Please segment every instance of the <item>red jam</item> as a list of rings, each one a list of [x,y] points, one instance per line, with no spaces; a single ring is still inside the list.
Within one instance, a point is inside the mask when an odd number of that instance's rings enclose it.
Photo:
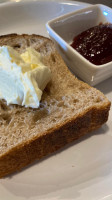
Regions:
[[[96,65],[101,65],[109,62],[112,61],[112,24],[98,24],[100,25],[91,28],[83,32],[77,36],[73,39],[73,43],[70,45],[76,50],[83,56],[92,63]]]

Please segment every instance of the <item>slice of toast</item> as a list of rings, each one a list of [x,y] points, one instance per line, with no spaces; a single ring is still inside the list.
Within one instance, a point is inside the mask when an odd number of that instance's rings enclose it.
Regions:
[[[35,160],[40,159],[45,156],[57,150],[67,144],[77,139],[91,131],[98,128],[107,121],[110,107],[110,103],[106,97],[99,91],[85,83],[80,81],[69,71],[64,62],[56,50],[53,42],[49,39],[41,36],[35,35],[25,35],[10,34],[12,35],[0,36],[0,46],[5,45],[11,46],[21,53],[25,51],[26,48],[30,46],[40,52],[42,56],[43,63],[48,66],[51,70],[52,74],[52,78],[43,93],[42,99],[40,105],[38,109],[27,108],[15,105],[7,106],[5,101],[3,100],[0,101],[0,178],[6,175],[21,169]]]

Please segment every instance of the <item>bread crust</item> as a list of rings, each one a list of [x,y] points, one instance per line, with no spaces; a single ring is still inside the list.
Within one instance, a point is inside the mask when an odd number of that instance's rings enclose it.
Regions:
[[[110,107],[110,103],[101,93],[101,97],[105,99],[104,100],[102,104],[97,106],[96,104],[91,106],[91,107],[78,114],[76,112],[71,118],[59,123],[52,128],[50,128],[46,130],[42,133],[38,134],[34,137],[23,142],[17,145],[4,153],[0,156],[0,178],[1,178],[9,174],[22,169],[24,167],[31,163],[44,157],[45,156],[50,154],[56,151],[66,145],[76,140],[85,135],[91,131],[96,129],[98,128],[107,121]],[[8,42],[10,46],[13,42],[13,38],[15,42],[15,38],[20,39],[31,37],[37,37],[46,41],[49,41],[50,45],[52,44],[51,40],[42,36],[40,36],[33,34],[29,36],[30,35],[24,34],[20,35],[14,34],[8,34],[10,35],[1,36],[0,39],[0,45],[7,45]],[[75,82],[79,82],[81,88],[85,87],[89,90],[90,88],[91,87],[84,83],[79,81],[75,78],[76,80],[73,81],[73,83],[69,81],[68,84],[70,87],[74,87]],[[58,73],[60,72],[59,71],[69,75],[69,79],[74,79],[72,74],[68,71],[65,66],[65,72],[61,71],[60,66],[58,69]],[[58,57],[56,59],[64,65],[64,64],[57,52],[54,55]],[[17,47],[14,42],[15,47],[19,48],[19,44]],[[54,87],[55,90],[55,84],[53,87]],[[57,89],[57,84],[56,87]],[[100,96],[100,91],[99,94]],[[25,109],[24,107],[23,110]]]
[[[48,155],[58,150],[64,146],[76,140],[77,140],[91,131],[97,129],[108,120],[108,112],[110,108],[110,104],[107,104],[105,108],[100,109],[94,108],[91,110],[89,110],[84,113],[77,118],[75,119],[73,118],[68,121],[65,123],[53,128],[53,129],[47,131],[42,135],[33,138],[27,142],[20,145],[19,146],[12,149],[8,152],[3,155],[0,159],[0,178],[1,178],[9,174],[20,170],[24,167],[30,164],[36,160],[39,160],[47,155]]]

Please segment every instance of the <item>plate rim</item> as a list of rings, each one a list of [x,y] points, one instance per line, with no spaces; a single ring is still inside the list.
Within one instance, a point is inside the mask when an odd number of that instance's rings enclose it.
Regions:
[[[27,4],[40,3],[52,3],[50,2],[55,3],[57,3],[60,4],[58,3],[67,4],[65,5],[70,4],[74,5],[77,4],[78,5],[79,3],[79,7],[81,4],[81,6],[85,6],[86,7],[91,5],[93,4],[82,2],[80,2],[72,0],[23,0],[25,1],[21,0],[12,0],[14,1],[9,0],[8,1],[0,2],[0,7],[5,7],[9,6],[7,7],[11,6],[10,7],[14,5],[20,5],[18,4],[23,5]]]

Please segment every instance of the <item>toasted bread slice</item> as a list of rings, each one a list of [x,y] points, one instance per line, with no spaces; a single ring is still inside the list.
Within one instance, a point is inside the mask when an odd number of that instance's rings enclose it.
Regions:
[[[10,34],[12,35],[0,36],[0,46],[4,45],[8,45],[13,47],[21,53],[25,51],[26,48],[30,46],[40,52],[42,56],[43,63],[48,66],[51,70],[52,74],[52,79],[49,83],[44,91],[40,105],[38,109],[27,108],[16,105],[7,106],[6,102],[3,100],[0,101],[0,178],[6,175],[21,169],[35,160],[40,159],[45,156],[61,148],[65,145],[77,139],[91,131],[98,128],[107,121],[110,107],[110,103],[106,97],[99,91],[85,83],[80,81],[69,71],[64,62],[56,50],[53,42],[49,39],[41,36],[35,35],[24,35]]]

